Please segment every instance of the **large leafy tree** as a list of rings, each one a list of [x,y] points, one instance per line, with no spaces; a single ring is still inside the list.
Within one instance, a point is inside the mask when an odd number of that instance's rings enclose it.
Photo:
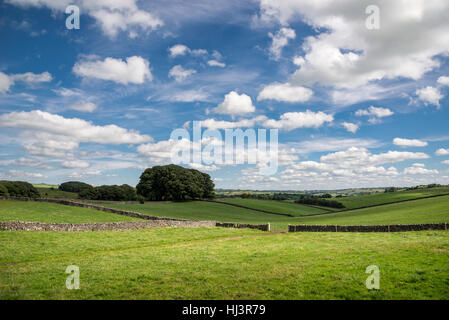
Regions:
[[[41,197],[37,189],[31,184],[27,182],[17,181],[0,181],[0,184],[2,185],[6,188],[8,196],[22,197],[37,198]]]
[[[90,185],[89,184],[77,181],[68,181],[70,182],[66,182],[62,183],[59,187],[59,190],[69,192],[79,193],[84,190],[88,189],[92,189],[93,187]]]
[[[136,188],[138,194],[149,200],[155,200],[159,201],[170,200],[184,200],[191,199],[214,198],[214,185],[209,175],[193,169],[187,169],[183,167],[172,164],[164,166],[156,166],[146,169],[142,174],[139,182]]]

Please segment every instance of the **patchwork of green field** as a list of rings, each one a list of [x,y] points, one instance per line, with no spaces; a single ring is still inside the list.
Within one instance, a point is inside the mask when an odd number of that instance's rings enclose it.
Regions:
[[[56,189],[47,188],[43,187],[45,188],[37,188],[40,194],[41,198],[48,198],[67,199],[76,199],[78,198],[78,194],[73,192],[69,192],[63,191]]]
[[[435,195],[444,194],[449,194],[449,187],[440,187],[438,188],[432,188],[412,190],[406,191],[402,191],[391,193],[377,193],[369,195],[347,197],[343,198],[338,198],[334,200],[340,202],[348,209],[358,208],[366,206],[376,205],[388,203],[393,203],[398,201],[421,198]]]
[[[236,207],[224,204],[200,201],[188,201],[184,202],[176,202],[162,203],[158,202],[141,204],[117,203],[117,204],[104,203],[98,204],[103,206],[123,210],[132,211],[152,216],[165,217],[193,220],[207,220],[212,221],[257,224],[263,224],[270,223],[273,230],[287,230],[288,225],[299,221],[297,217],[293,218],[291,217],[265,213],[243,208]]]
[[[442,196],[440,197],[432,198],[389,204],[381,206],[334,213],[311,217],[302,217],[301,224],[315,224],[350,225],[376,225],[399,224],[417,224],[428,223],[449,222],[449,196]]]
[[[43,184],[34,184],[32,185],[36,188],[44,188],[49,189],[51,188],[58,189],[59,186],[57,185],[47,184],[41,183]]]
[[[449,299],[449,238],[446,231],[394,233],[297,233],[257,236],[262,232],[245,229],[204,228],[157,228],[137,230],[84,232],[34,232],[0,231],[0,299]],[[80,290],[67,290],[65,284],[68,276],[65,272],[68,265],[77,265],[80,271]],[[368,276],[364,271],[371,265],[379,266],[380,273],[380,290],[369,290],[364,286]]]
[[[270,200],[247,199],[237,198],[231,199],[220,199],[220,201],[239,205],[260,210],[262,210],[279,213],[290,214],[296,216],[306,216],[306,215],[326,212],[329,210],[324,210],[317,208],[287,202]]]
[[[370,208],[341,212],[330,213],[314,216],[302,216],[292,217],[275,215],[231,206],[224,204],[198,201],[167,203],[123,204],[101,204],[104,206],[124,210],[128,210],[150,215],[195,220],[210,220],[214,221],[259,224],[271,223],[272,230],[287,230],[288,225],[301,224],[376,225],[401,224],[413,224],[428,223],[449,222],[449,195],[435,198],[424,199]],[[253,200],[259,201],[263,204],[267,200]],[[288,204],[294,206],[297,204]]]
[[[27,201],[0,200],[0,221],[14,221],[33,222],[56,223],[80,223],[103,222],[137,221],[142,221],[138,219],[111,213],[90,209],[69,206],[52,203]]]

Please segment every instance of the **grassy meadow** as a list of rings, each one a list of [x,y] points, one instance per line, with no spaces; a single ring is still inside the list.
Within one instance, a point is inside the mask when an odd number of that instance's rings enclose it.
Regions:
[[[208,228],[153,228],[134,230],[77,232],[0,231],[0,299],[449,299],[449,238],[446,231],[430,231],[395,233],[270,233],[248,229]],[[444,196],[398,203],[389,202],[434,194],[443,194],[446,190],[429,190],[342,198],[349,206],[354,208],[371,204],[388,203],[382,206],[330,213],[318,208],[278,201],[247,199],[225,199],[230,202],[261,210],[292,214],[294,217],[275,215],[218,203],[199,201],[101,204],[105,206],[156,216],[187,219],[259,224],[271,223],[273,231],[286,231],[288,224],[322,224],[359,225],[449,222],[449,196]],[[95,210],[43,202],[0,200],[0,221],[27,221],[73,223],[134,221],[138,219]],[[66,268],[70,265],[80,266],[81,290],[66,290]],[[374,264],[380,268],[380,290],[369,290],[365,288],[366,268]]]
[[[251,208],[263,210],[278,213],[290,214],[296,216],[306,216],[311,214],[324,213],[330,210],[316,208],[314,207],[302,205],[284,201],[266,200],[248,199],[234,198],[231,199],[220,199],[220,201],[228,203],[240,205],[245,206]]]
[[[309,210],[317,210],[316,213],[324,213],[318,209],[290,203],[284,204],[294,208],[299,207],[296,217],[281,216],[230,206],[223,204],[197,201],[164,203],[128,204],[102,204],[103,206],[125,210],[128,210],[150,215],[197,220],[210,220],[224,222],[231,222],[261,224],[268,223],[272,224],[272,230],[287,230],[288,224],[313,224],[368,225],[391,224],[415,224],[426,223],[449,222],[449,195],[440,197],[416,200],[408,202],[389,204],[382,206],[348,211],[327,213],[313,216],[307,216],[307,212],[300,216],[299,210]],[[257,208],[273,208],[270,203],[276,201],[243,199],[238,203]]]
[[[203,228],[190,229],[179,228],[157,228],[126,231],[76,232],[0,232],[0,299],[7,299],[449,299],[449,238],[447,232],[369,233],[297,233],[256,236],[262,232],[245,229]],[[68,265],[77,265],[80,269],[80,290],[66,290],[65,285],[65,270]],[[367,290],[365,286],[366,275],[365,270],[369,265],[377,265],[380,270],[380,290]]]
[[[134,218],[106,212],[90,209],[78,207],[74,207],[52,203],[43,202],[25,201],[0,200],[0,221],[18,221],[29,222],[60,223],[83,223],[106,222],[135,221],[142,220]]]
[[[392,193],[385,193],[383,192],[366,195],[358,196],[354,196],[334,199],[340,202],[348,209],[352,209],[367,206],[383,204],[406,200],[415,199],[436,195],[449,194],[449,187],[439,187],[437,188],[429,188],[413,190],[400,191]]]

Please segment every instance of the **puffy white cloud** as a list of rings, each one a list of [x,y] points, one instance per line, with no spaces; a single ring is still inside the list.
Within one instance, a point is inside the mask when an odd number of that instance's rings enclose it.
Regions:
[[[210,129],[227,129],[244,128],[248,128],[256,126],[258,124],[263,124],[268,118],[265,116],[259,116],[249,119],[242,119],[238,121],[221,121],[213,119],[208,119],[201,121],[201,126]]]
[[[142,84],[147,80],[151,81],[153,78],[149,66],[149,61],[139,56],[126,57],[126,61],[119,59],[108,57],[103,60],[85,60],[76,63],[73,68],[73,72],[79,76],[89,78],[93,78],[112,81],[126,85],[127,83]]]
[[[50,82],[53,78],[49,72],[44,72],[40,74],[37,74],[29,72],[21,74],[16,74],[8,75],[0,71],[0,93],[5,93],[9,91],[11,86],[13,86],[15,82],[19,81],[23,82],[27,84],[33,84],[45,82]]]
[[[272,38],[272,43],[270,48],[270,52],[271,56],[274,60],[279,60],[281,56],[282,49],[287,45],[289,40],[291,39],[295,39],[296,35],[295,31],[293,29],[289,28],[283,27],[275,34],[269,33],[269,37]]]
[[[361,109],[357,111],[356,111],[355,115],[358,116],[371,116],[379,118],[388,117],[393,115],[395,113],[394,112],[387,108],[385,108],[370,106],[369,108],[365,110]]]
[[[40,74],[36,74],[31,72],[26,72],[28,73],[19,74],[15,74],[10,77],[12,77],[14,81],[20,81],[28,83],[34,83],[49,82],[53,79],[50,73],[48,72],[44,72]]]
[[[146,135],[142,135],[136,131],[122,128],[115,125],[98,126],[94,125],[90,122],[77,118],[65,118],[61,116],[38,110],[27,112],[13,112],[0,115],[0,127],[19,128],[25,130],[31,130],[50,134],[54,135],[70,137],[74,139],[78,142],[90,142],[108,144],[136,144],[151,141],[151,137]]]
[[[444,164],[449,165],[449,160],[445,160],[440,163]]]
[[[428,145],[429,144],[425,141],[423,141],[416,139],[408,139],[400,138],[396,138],[393,140],[393,144],[398,146],[411,147],[424,147]]]
[[[68,109],[74,110],[82,112],[88,112],[90,113],[94,111],[97,107],[97,105],[91,102],[78,102],[80,103],[76,103],[69,106]]]
[[[209,96],[208,94],[198,90],[188,90],[184,91],[173,93],[167,96],[163,97],[163,100],[168,101],[187,102],[204,101],[208,101],[210,97]]]
[[[172,162],[171,158],[173,154],[173,150],[190,150],[191,146],[191,142],[185,139],[177,140],[170,139],[168,140],[163,140],[156,143],[150,143],[139,145],[137,148],[139,155],[146,158],[152,163],[162,164],[165,163],[167,164]]]
[[[427,86],[427,87],[420,89],[416,90],[416,96],[417,94],[419,100],[423,101],[426,104],[432,104],[438,107],[439,109],[440,105],[440,101],[443,97],[443,96],[438,88]]]
[[[299,86],[295,86],[288,83],[280,84],[282,83],[274,83],[264,87],[257,97],[257,101],[264,100],[274,100],[284,102],[291,102],[289,103],[298,102],[304,102],[309,100],[313,94],[313,91],[307,88]]]
[[[208,51],[204,49],[195,49],[193,50],[188,47],[182,44],[178,44],[168,48],[170,57],[174,58],[178,56],[183,56],[187,54],[192,54],[190,55],[198,56],[207,55]]]
[[[332,115],[321,112],[313,112],[309,110],[304,111],[306,112],[291,112],[285,113],[280,116],[280,120],[269,119],[264,122],[262,126],[269,128],[274,128],[288,131],[293,130],[299,128],[316,128],[321,127],[324,123],[328,122],[332,122],[334,119]]]
[[[208,119],[201,121],[201,126],[211,129],[223,129],[246,128],[253,127],[257,125],[263,128],[284,130],[289,131],[300,128],[316,128],[321,127],[324,123],[333,121],[333,116],[322,112],[313,112],[309,110],[303,112],[291,112],[282,114],[279,120],[270,119],[263,115],[248,119],[242,119],[238,121],[221,121],[213,119]]]
[[[438,170],[434,170],[426,169],[424,164],[416,163],[409,167],[404,169],[404,174],[416,175],[431,174],[437,174],[439,173]]]
[[[440,77],[439,77],[437,81],[439,85],[440,84],[445,86],[449,86],[449,77],[447,76],[442,76]]]
[[[169,51],[170,57],[182,56],[190,52],[190,49],[186,46],[181,44],[177,44],[169,48]]]
[[[2,72],[0,72],[0,93],[5,93],[9,91],[10,87],[14,84],[14,80],[9,76]]]
[[[87,168],[90,166],[89,162],[81,160],[68,160],[61,163],[61,167],[66,168],[83,168],[81,169]]]
[[[380,165],[388,163],[392,163],[401,162],[407,160],[426,159],[430,157],[427,154],[423,153],[391,151],[379,154],[372,154],[365,148],[352,147],[347,150],[329,154],[321,157],[321,162],[337,164],[341,167],[350,168],[354,166]]]
[[[197,71],[193,69],[184,69],[181,65],[177,65],[173,67],[172,67],[169,72],[169,77],[174,78],[177,82],[181,82],[192,75],[196,73]]]
[[[7,0],[7,2],[18,6],[25,7],[31,6],[40,8],[45,7],[55,11],[64,12],[67,6],[72,5],[77,5],[80,9],[81,14],[86,13],[95,19],[105,34],[110,37],[115,37],[119,31],[128,32],[129,37],[135,38],[138,31],[151,31],[163,25],[161,20],[149,12],[139,9],[135,0],[126,0],[122,1],[112,0],[97,0],[97,1],[83,0]]]
[[[237,115],[241,115],[254,112],[256,109],[252,103],[251,99],[248,95],[244,94],[239,94],[234,91],[232,91],[225,95],[224,101],[212,110],[216,113],[221,114],[226,114],[234,116]]]
[[[353,123],[343,122],[343,126],[348,132],[355,133],[358,131],[359,127],[358,125]]]
[[[216,171],[220,169],[218,166],[214,165],[205,165],[197,163],[190,163],[189,166],[190,168],[195,169],[201,171]]]
[[[5,172],[0,172],[0,177],[3,179],[9,179],[24,178],[31,179],[42,178],[46,178],[45,174],[40,173],[28,172],[20,170],[9,170]]]
[[[220,67],[222,68],[226,67],[226,64],[222,62],[220,62],[216,60],[210,60],[206,63],[210,66],[216,67]]]
[[[349,138],[351,139],[343,138],[316,138],[318,139],[307,140],[302,142],[296,143],[288,143],[289,147],[294,148],[296,153],[301,154],[308,154],[316,152],[342,151],[348,149],[352,147],[365,148],[377,148],[383,145],[376,140],[370,139],[363,139]]]
[[[260,20],[267,22],[278,22],[285,26],[300,19],[318,31],[317,35],[306,38],[302,48],[305,52],[304,61],[294,75],[292,81],[302,85],[312,85],[317,82],[324,85],[348,88],[362,86],[371,81],[399,78],[419,79],[427,72],[440,66],[437,56],[448,52],[449,44],[449,22],[447,18],[449,3],[443,0],[429,2],[425,0],[401,1],[380,0],[375,3],[380,9],[380,30],[370,30],[364,26],[368,17],[365,13],[366,6],[373,3],[356,0],[340,0],[338,7],[331,1],[301,0],[260,0]]]
[[[442,156],[449,155],[449,149],[439,148],[441,149],[439,149],[434,153],[438,156]]]
[[[10,160],[0,160],[0,165],[3,166],[12,166],[29,167],[43,169],[48,169],[46,170],[53,169],[53,168],[45,162],[35,159],[21,157],[21,158]]]

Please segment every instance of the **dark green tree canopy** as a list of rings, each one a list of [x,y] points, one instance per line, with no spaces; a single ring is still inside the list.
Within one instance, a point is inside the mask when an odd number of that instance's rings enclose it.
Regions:
[[[27,182],[19,181],[0,181],[0,185],[1,185],[7,190],[7,194],[2,195],[4,196],[8,196],[7,195],[15,197],[22,197],[37,198],[41,197],[37,189],[31,184]],[[0,191],[0,193],[5,191],[4,190],[3,188],[0,188],[4,191]]]
[[[59,190],[63,191],[70,192],[78,193],[86,189],[90,189],[94,188],[90,185],[89,184],[77,181],[68,181],[70,182],[66,182],[62,183],[59,187]]]
[[[212,198],[215,196],[214,191],[214,184],[208,174],[193,169],[189,169],[172,164],[163,166],[155,166],[144,171],[140,177],[140,180],[136,188],[138,194],[149,200],[163,201],[166,200],[180,200],[197,199]]]
[[[137,200],[137,196],[136,192],[134,188],[125,184],[121,186],[115,185],[104,185],[89,189],[83,189],[79,194],[80,199],[98,200],[119,201],[132,201]]]

